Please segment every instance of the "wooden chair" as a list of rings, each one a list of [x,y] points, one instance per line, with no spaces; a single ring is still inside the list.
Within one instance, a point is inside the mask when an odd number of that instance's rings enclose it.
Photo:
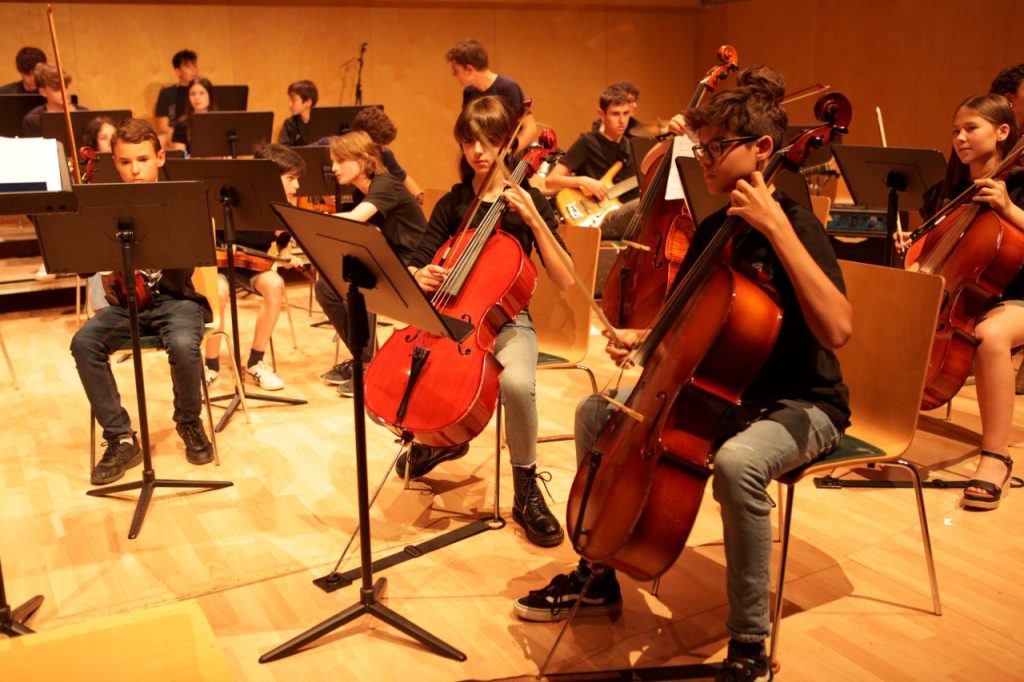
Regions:
[[[206,298],[213,312],[213,320],[204,326],[204,334],[200,344],[201,349],[205,347],[205,343],[213,334],[222,336],[227,345],[229,359],[233,368],[237,392],[241,399],[241,403],[248,424],[250,419],[245,400],[239,369],[235,364],[231,337],[223,330],[218,331],[220,320],[219,296],[217,278],[217,268],[213,266],[195,268],[192,280],[194,288]],[[200,380],[209,426],[209,435],[212,443],[215,465],[220,466],[219,454],[216,441],[215,424],[205,380]],[[141,350],[164,350],[160,335],[142,335],[140,339]],[[90,410],[90,447],[91,463],[90,472],[96,465],[96,423],[95,414]],[[130,339],[119,351],[132,352]]]
[[[826,196],[812,195],[810,198],[813,211],[815,216],[823,226],[828,226],[830,209],[832,200]]]
[[[913,482],[935,614],[941,616],[941,607],[919,473],[914,465],[902,458],[914,439],[929,357],[943,286],[941,277],[841,260],[848,296],[854,311],[854,332],[850,342],[837,352],[845,381],[850,391],[852,423],[839,445],[823,457],[780,478],[779,483],[786,486],[786,501],[782,519],[782,549],[773,621],[770,656],[775,662],[778,646],[795,486],[801,480],[822,471],[870,465],[897,465],[909,471]]]
[[[590,301],[593,297],[601,237],[600,229],[592,227],[580,227],[564,224],[557,231],[565,243],[581,281],[589,287],[586,295],[574,287],[564,291],[559,290],[549,279],[537,253],[532,255],[539,274],[537,288],[529,307],[536,331],[539,351],[538,370],[579,370],[586,373],[590,381],[592,394],[598,392],[596,379],[591,369],[582,363],[588,351],[590,336]],[[538,442],[573,439],[571,434],[539,437]]]

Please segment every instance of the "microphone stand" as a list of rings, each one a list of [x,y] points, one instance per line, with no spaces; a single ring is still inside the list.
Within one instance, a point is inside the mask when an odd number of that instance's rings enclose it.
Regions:
[[[355,88],[355,105],[362,105],[362,84],[361,80],[364,61],[364,55],[368,44],[365,42],[360,44],[358,60],[357,82]]]

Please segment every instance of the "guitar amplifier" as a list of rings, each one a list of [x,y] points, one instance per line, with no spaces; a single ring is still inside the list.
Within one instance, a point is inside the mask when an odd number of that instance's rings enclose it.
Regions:
[[[894,249],[888,237],[885,210],[833,205],[830,209],[826,231],[836,255],[840,259],[885,266],[889,251]],[[900,211],[902,225],[908,225],[909,214],[905,211]],[[902,259],[898,256],[893,259],[893,266],[902,267]]]

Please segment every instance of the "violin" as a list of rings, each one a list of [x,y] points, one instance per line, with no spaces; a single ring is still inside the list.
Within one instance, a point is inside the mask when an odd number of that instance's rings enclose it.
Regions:
[[[905,268],[943,276],[944,293],[932,347],[921,409],[930,410],[944,405],[960,390],[969,375],[977,345],[974,333],[976,320],[1016,277],[1024,264],[1024,235],[995,211],[972,200],[980,186],[973,184],[944,206],[909,237],[911,244],[905,256]],[[1010,152],[986,177],[1002,181],[1024,158],[1024,136]]]
[[[749,227],[738,217],[732,215],[725,220],[675,288],[632,360],[644,369],[625,405],[640,415],[636,418],[623,409],[613,413],[577,472],[568,499],[567,525],[574,548],[584,559],[616,568],[639,580],[652,580],[670,567],[681,551],[692,528],[711,469],[717,427],[724,412],[742,401],[743,393],[772,351],[783,317],[771,291],[731,261],[731,241]],[[811,151],[847,131],[852,112],[849,101],[839,93],[829,93],[818,101],[814,113],[825,124],[804,133],[772,155],[763,172],[768,185],[782,168],[798,169]]]
[[[618,254],[602,290],[602,311],[617,327],[640,328],[648,326],[664,303],[669,283],[674,280],[677,268],[684,258],[695,228],[683,199],[667,200],[665,194],[672,163],[672,136],[656,145],[649,158],[649,166],[657,169],[645,175],[639,205],[623,236],[626,248]],[[710,69],[698,84],[688,108],[697,107],[705,95],[713,91],[733,71],[738,70],[738,54],[732,46],[722,45],[717,54],[719,63]]]
[[[500,230],[500,220],[508,207],[507,200],[500,194],[474,228],[471,216],[481,206],[483,188],[457,235],[443,244],[432,261],[449,269],[449,275],[433,296],[432,303],[438,312],[473,325],[472,333],[458,341],[442,338],[418,328],[408,327],[396,330],[371,361],[365,377],[365,405],[370,415],[403,437],[432,447],[447,447],[468,442],[487,426],[495,409],[501,366],[493,354],[497,333],[508,322],[515,319],[531,298],[537,282],[537,269],[516,238]],[[540,136],[540,145],[528,148],[510,176],[509,185],[520,186],[558,145],[554,133],[546,129]],[[486,178],[481,188],[490,186]]]

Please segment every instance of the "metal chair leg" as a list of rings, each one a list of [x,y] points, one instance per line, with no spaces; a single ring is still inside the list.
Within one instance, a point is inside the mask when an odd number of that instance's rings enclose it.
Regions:
[[[240,401],[247,423],[251,424],[251,419],[248,410],[242,383],[242,376],[239,368],[235,362],[235,358],[233,344],[230,336],[223,330],[212,332],[211,336],[219,335],[223,337],[227,346],[228,352],[228,357],[232,367],[235,379],[235,388],[238,394]]]
[[[933,601],[933,612],[937,615],[942,615],[941,606],[930,536],[926,515],[920,475],[916,466],[906,460],[898,459],[892,463],[908,469],[911,474],[916,497],[922,538]]]
[[[291,312],[291,306],[287,298],[287,290],[283,302],[284,308],[289,326],[293,345],[293,349],[298,349],[297,340],[294,324]]]
[[[660,580],[661,576],[657,576],[652,582],[650,592],[651,596],[658,596],[659,591],[660,587]]]
[[[787,483],[784,517],[780,520],[783,526],[782,535],[782,547],[772,626],[769,659],[772,664],[776,664],[776,659],[784,599],[785,574],[788,556],[792,514],[795,486]]]

